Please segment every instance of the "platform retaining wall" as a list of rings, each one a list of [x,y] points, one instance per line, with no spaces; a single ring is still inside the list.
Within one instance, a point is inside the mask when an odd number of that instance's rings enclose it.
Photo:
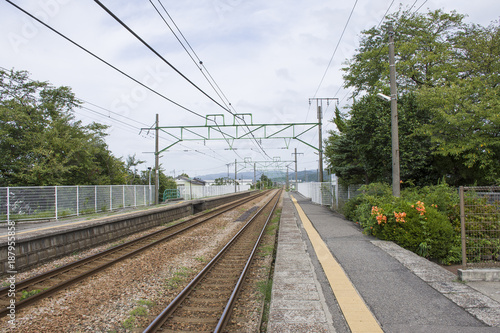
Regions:
[[[22,237],[16,238],[15,249],[15,269],[19,271],[24,270],[36,265],[95,246],[151,228],[209,209],[219,206],[249,195],[255,192],[241,192],[239,193],[191,201],[173,206],[167,206],[136,212],[127,213],[89,221],[85,224],[75,226],[68,229],[48,231],[47,234]],[[0,276],[9,272],[8,262],[7,239],[1,239],[0,244]]]

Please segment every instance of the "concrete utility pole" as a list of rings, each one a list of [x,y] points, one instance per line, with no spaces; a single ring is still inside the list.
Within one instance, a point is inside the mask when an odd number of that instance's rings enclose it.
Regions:
[[[237,186],[236,182],[237,176],[237,161],[235,158],[235,173],[234,180],[235,190],[235,194],[237,191]]]
[[[159,205],[159,116],[160,115],[156,114],[155,135],[155,201],[155,205]]]
[[[253,182],[255,186],[256,183],[256,163],[254,163],[254,175],[253,179],[254,177]]]
[[[299,190],[298,189],[298,185],[297,172],[297,156],[298,154],[302,154],[303,156],[303,153],[297,153],[297,148],[295,148],[294,151],[294,153],[291,153],[295,155],[295,191]]]
[[[319,169],[318,182],[323,182],[323,160],[322,139],[322,106],[320,103],[317,108],[317,115],[319,126],[318,124],[319,149],[318,153],[319,157]]]
[[[285,189],[288,190],[289,188],[289,180],[288,165],[286,168],[286,185]]]
[[[400,175],[399,152],[398,125],[397,98],[396,75],[395,65],[394,36],[394,32],[391,24],[389,27],[389,60],[390,76],[391,110],[391,120],[392,154],[392,175],[393,181],[392,188],[393,196],[398,197],[400,196]]]
[[[322,143],[323,145],[322,138],[322,103],[324,99],[327,103],[328,106],[331,100],[335,100],[338,102],[339,98],[310,98],[308,103],[311,103],[311,100],[316,100],[317,104],[317,108],[318,128],[318,133],[319,141],[318,150],[319,160],[318,164],[319,166],[318,171],[319,169],[318,176],[318,182],[323,182],[323,154]]]

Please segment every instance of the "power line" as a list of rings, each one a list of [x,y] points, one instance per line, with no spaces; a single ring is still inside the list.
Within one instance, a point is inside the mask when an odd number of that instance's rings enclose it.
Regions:
[[[232,114],[227,103],[231,104],[221,96],[221,94],[225,96],[220,88],[216,83],[212,76],[210,75],[211,81],[208,77],[209,73],[204,66],[203,63],[198,56],[178,27],[173,19],[166,9],[160,1],[159,2],[164,11],[172,22],[186,43],[193,54],[191,54],[173,29],[152,1],[153,0],[149,0],[149,1],[158,14],[173,34],[194,63],[201,72],[205,78],[225,105],[228,112]],[[193,59],[193,55],[197,58],[197,60]],[[203,70],[204,68],[207,74]],[[216,88],[217,85],[218,91]]]
[[[194,87],[211,100],[219,106],[228,112],[228,109],[219,103],[193,82],[162,56],[151,46],[145,41],[136,33],[122,21],[110,10],[105,6],[98,0],[93,0],[111,16],[121,25],[142,43],[151,51],[164,62],[183,78],[187,81]]]
[[[163,4],[160,0],[158,2],[175,27],[178,32],[189,48],[193,54],[191,54],[174,30],[151,0],[149,0],[150,3],[181,45],[193,62],[222,101],[226,106],[225,112],[226,111],[235,117],[235,118],[241,125],[240,120],[243,122],[254,141],[263,153],[269,158],[272,158],[267,153],[261,144],[257,140],[243,117],[238,116],[236,111],[225,94],[217,83],[193,48]],[[231,112],[230,108],[235,112]]]
[[[384,14],[376,28],[377,29],[380,27],[384,19],[386,18],[387,14],[392,6],[394,4],[395,0],[392,0],[392,1],[387,9]],[[348,92],[340,101],[341,102],[351,93],[353,89],[351,88]],[[336,97],[340,91],[342,87],[341,85],[335,94]],[[377,58],[380,54],[382,50],[382,48],[381,48],[375,58]],[[417,10],[427,2],[427,0],[417,9]]]
[[[339,46],[345,32],[353,13],[358,2],[358,0],[356,0],[351,11],[346,23],[344,27],[338,42],[331,57],[326,69],[315,92],[313,97],[317,97],[316,96],[322,84],[331,64]]]
[[[177,106],[201,118],[205,119],[206,117],[178,103],[170,99],[162,94],[139,81],[111,64],[98,56],[77,43],[71,39],[50,26],[39,19],[22,8],[15,4],[9,0],[5,0],[10,4],[44,26],[71,43],[84,51],[102,62],[120,73],[143,87],[159,96],[164,99]]]

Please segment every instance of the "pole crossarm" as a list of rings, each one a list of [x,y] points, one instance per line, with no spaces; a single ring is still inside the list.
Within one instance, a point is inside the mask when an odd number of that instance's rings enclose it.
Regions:
[[[223,140],[227,141],[232,149],[233,140],[252,139],[256,140],[269,139],[284,139],[287,146],[293,138],[318,151],[318,148],[304,141],[300,137],[317,127],[320,123],[310,123],[258,124],[253,124],[252,114],[235,114],[232,124],[226,124],[224,115],[220,114],[206,115],[205,125],[185,126],[160,126],[156,128],[175,140],[174,142],[156,153],[159,154],[182,141],[198,141]],[[237,119],[244,119],[245,115],[250,117],[250,123],[246,122],[242,124],[237,123]],[[222,123],[216,123],[222,117]],[[143,128],[141,130],[149,130],[152,128]]]

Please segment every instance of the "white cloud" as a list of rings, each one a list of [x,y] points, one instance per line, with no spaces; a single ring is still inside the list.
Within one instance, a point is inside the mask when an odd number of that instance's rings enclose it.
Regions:
[[[281,0],[272,1],[254,0],[192,0],[163,2],[192,46],[238,112],[252,113],[254,123],[299,122],[316,120],[315,106],[309,107],[308,98],[313,97],[354,4],[354,0],[341,2]],[[203,124],[203,120],[177,107],[138,85],[28,18],[5,1],[0,6],[0,66],[31,71],[33,79],[71,86],[79,97],[139,122],[133,125],[140,127],[153,124],[156,112],[160,114],[160,125],[168,126]],[[58,0],[23,1],[15,2],[135,78],[175,101],[203,115],[224,112],[160,60],[93,2]],[[183,73],[210,95],[217,96],[148,2],[108,0],[102,2]],[[359,0],[323,83],[318,92],[321,97],[343,97],[347,92],[341,88],[338,96],[333,96],[342,84],[341,64],[355,52],[361,31],[377,25],[391,2]],[[207,170],[227,171],[225,164],[234,161],[235,153],[225,150],[227,143],[223,141],[186,142],[165,153],[161,162],[167,170],[184,170],[191,175],[202,174]],[[137,135],[137,131],[106,117],[81,110],[76,115],[85,121],[98,120],[112,124],[108,144],[117,157],[137,154],[138,158],[147,160],[147,166],[153,164],[153,155],[142,153],[154,151],[154,140]],[[496,0],[473,2],[462,0],[428,0],[419,12],[441,8],[446,11],[456,10],[469,16],[466,21],[485,25],[498,18],[500,3]],[[262,141],[270,156],[280,155],[283,160],[291,158],[294,147],[305,154],[299,157],[299,169],[316,168],[317,158],[312,149],[293,141],[290,150],[279,149],[285,144],[280,140]],[[263,159],[255,144],[250,141],[235,142],[240,156]],[[305,135],[306,141],[316,144],[317,134]],[[103,114],[128,122],[125,118],[94,108]],[[161,141],[164,147],[169,144],[164,134]],[[403,0],[403,5],[411,5],[415,0]],[[325,114],[330,117],[334,109],[330,106]],[[325,118],[325,129],[332,128]],[[415,9],[425,1],[418,0]],[[210,158],[193,150],[216,157]],[[395,3],[390,12],[398,10]],[[226,113],[226,122],[230,121],[230,115]]]

